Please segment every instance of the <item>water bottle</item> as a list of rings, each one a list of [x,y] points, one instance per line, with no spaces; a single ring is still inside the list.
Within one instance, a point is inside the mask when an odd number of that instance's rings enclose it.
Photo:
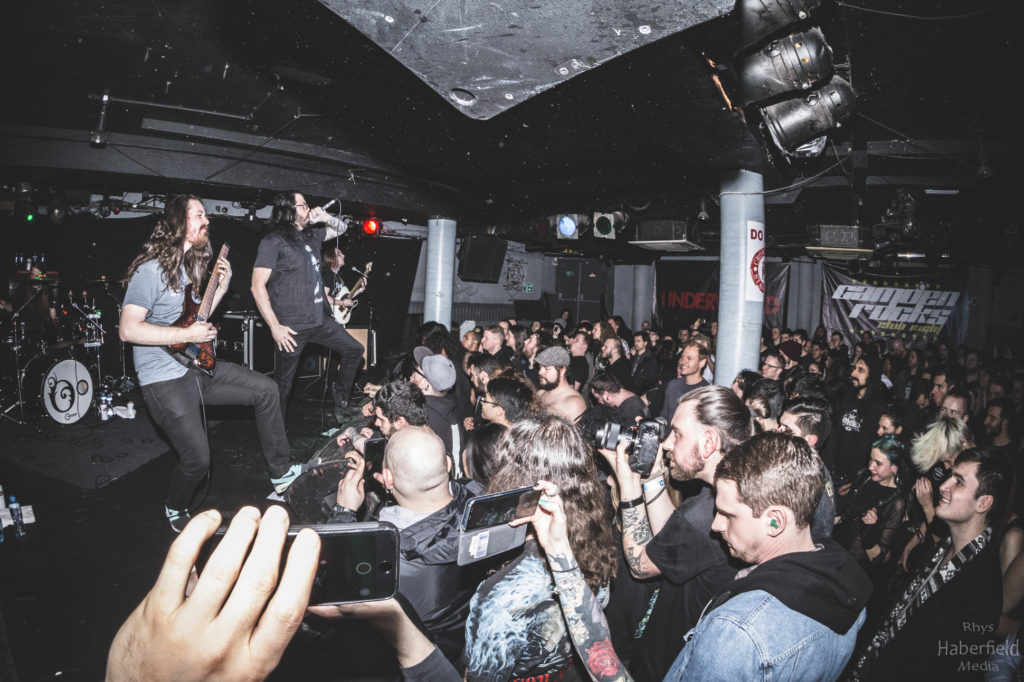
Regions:
[[[16,539],[24,539],[27,535],[24,527],[21,506],[16,500],[15,496],[11,495],[9,507],[13,523],[15,536]]]

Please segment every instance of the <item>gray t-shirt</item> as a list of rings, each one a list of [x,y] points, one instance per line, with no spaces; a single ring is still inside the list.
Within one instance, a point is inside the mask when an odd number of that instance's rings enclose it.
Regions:
[[[181,290],[177,292],[170,290],[164,281],[158,261],[154,259],[143,263],[132,276],[128,284],[123,303],[134,305],[144,308],[148,311],[145,321],[154,325],[170,326],[182,315],[184,302],[184,287],[189,281],[182,267]],[[179,378],[189,370],[181,364],[159,346],[133,345],[134,365],[141,385]]]

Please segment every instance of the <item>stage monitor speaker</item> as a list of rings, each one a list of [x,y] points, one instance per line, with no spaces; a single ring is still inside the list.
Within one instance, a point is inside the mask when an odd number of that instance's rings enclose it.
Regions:
[[[505,258],[508,243],[503,239],[490,235],[468,235],[462,240],[459,258],[458,275],[462,281],[495,283],[499,281]]]
[[[529,326],[529,323],[535,320],[540,321],[550,320],[551,316],[544,300],[514,300],[515,315],[518,323],[525,326]]]
[[[600,301],[605,293],[608,269],[606,265],[598,261],[584,261],[580,269],[580,299],[591,301]]]

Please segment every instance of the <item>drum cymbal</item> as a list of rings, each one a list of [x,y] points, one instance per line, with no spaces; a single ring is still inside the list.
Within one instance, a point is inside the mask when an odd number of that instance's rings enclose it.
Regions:
[[[86,287],[97,286],[111,284],[115,284],[118,282],[116,280],[108,278],[106,276],[102,276],[98,279],[86,282],[82,285]]]

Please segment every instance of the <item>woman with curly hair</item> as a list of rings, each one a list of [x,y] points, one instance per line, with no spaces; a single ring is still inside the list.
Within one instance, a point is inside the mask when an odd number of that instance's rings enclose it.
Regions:
[[[575,656],[566,624],[553,593],[553,578],[537,541],[530,535],[521,553],[482,583],[472,599],[466,627],[466,679],[504,681],[516,678],[587,679],[586,669]],[[561,418],[544,414],[526,415],[510,427],[499,449],[500,466],[489,482],[489,493],[531,486],[541,479],[556,484],[568,518],[568,537],[580,569],[592,591],[601,595],[615,575],[616,557],[608,515],[607,487],[599,479],[591,449],[574,426]]]

